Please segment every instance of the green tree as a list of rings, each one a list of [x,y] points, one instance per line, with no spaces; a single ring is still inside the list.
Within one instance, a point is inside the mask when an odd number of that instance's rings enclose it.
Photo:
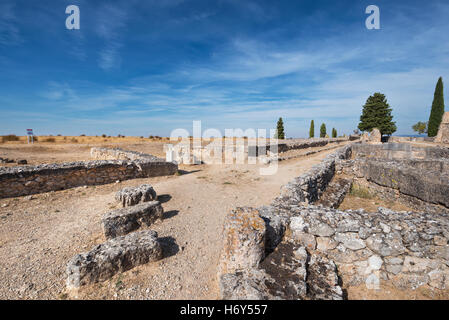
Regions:
[[[337,131],[334,127],[332,130],[332,138],[336,138],[337,136]]]
[[[363,107],[362,113],[358,127],[362,131],[366,131],[370,132],[372,129],[377,128],[379,129],[382,135],[390,135],[395,132],[397,128],[395,122],[392,121],[393,117],[391,113],[392,110],[389,105],[384,94],[378,93],[374,93],[374,95],[369,97]]]
[[[282,117],[280,117],[277,123],[276,138],[279,139],[285,139],[285,137],[283,121]]]
[[[326,132],[326,127],[325,123],[323,123],[320,128],[320,136],[321,138],[325,138],[327,133]]]
[[[311,120],[309,132],[309,138],[313,138],[314,136],[314,120]]]
[[[413,125],[412,128],[414,131],[419,133],[420,134],[427,133],[427,130],[428,122],[423,122],[419,121],[419,122]]]
[[[428,123],[428,136],[433,137],[437,135],[439,128],[441,122],[443,117],[444,111],[444,102],[443,89],[443,85],[442,76],[438,80],[435,90],[431,111]]]

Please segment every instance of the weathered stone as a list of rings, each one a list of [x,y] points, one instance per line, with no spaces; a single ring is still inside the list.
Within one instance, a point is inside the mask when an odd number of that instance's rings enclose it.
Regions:
[[[331,238],[327,237],[316,237],[317,246],[317,250],[326,252],[326,251],[334,249],[337,247],[338,243]]]
[[[305,298],[307,293],[307,287],[306,283],[307,273],[307,265],[308,255],[305,249],[290,241],[283,241],[278,246],[273,253],[269,255],[261,262],[260,267],[265,273],[267,275],[265,283],[270,298],[273,299],[296,300]]]
[[[379,256],[373,255],[368,260],[368,264],[370,269],[373,270],[380,270],[382,266],[383,262],[383,261]]]
[[[157,195],[155,191],[152,186],[148,184],[146,184],[136,187],[130,187],[124,188],[118,191],[115,195],[115,199],[120,202],[121,202],[123,207],[137,205],[135,204],[156,200]]]
[[[373,251],[378,254],[382,256],[396,256],[401,254],[405,252],[405,247],[403,246],[401,237],[395,233],[391,233],[387,235],[376,233],[369,237],[366,241],[367,246]]]
[[[247,270],[244,272],[240,272],[229,274],[224,274],[220,276],[219,284],[220,290],[220,299],[225,300],[263,300],[267,299],[267,290],[265,283],[267,276],[263,271],[257,270]]]
[[[370,135],[368,141],[368,143],[373,144],[379,144],[381,143],[382,135],[379,129],[375,128],[371,130]]]
[[[289,219],[288,217],[281,214],[273,207],[268,206],[264,206],[259,209],[260,215],[266,223],[265,248],[266,252],[272,252],[276,247],[282,240],[286,230]]]
[[[108,239],[124,235],[138,229],[144,225],[149,226],[157,220],[163,219],[163,209],[159,201],[152,201],[150,202],[145,202],[141,204],[112,211],[105,214],[102,220],[104,232],[107,239]]]
[[[229,273],[234,273],[240,271],[257,267],[265,254],[265,239],[266,225],[264,221],[260,216],[258,210],[251,208],[237,208],[229,213],[226,218],[223,231],[225,242],[222,251],[219,268],[219,275]]]
[[[305,247],[310,250],[315,250],[317,244],[316,241],[315,237],[312,234],[300,232],[296,232],[294,233],[293,234],[293,239]]]
[[[448,239],[447,239],[444,237],[439,236],[435,236],[433,239],[435,245],[440,246],[444,246],[448,245]]]
[[[150,262],[156,261],[162,258],[162,250],[155,231],[141,231],[124,236],[112,239],[102,244],[95,246],[91,251],[77,255],[71,259],[67,266],[67,287],[71,289],[85,285],[106,280],[110,278],[117,273],[126,271],[136,266]]]
[[[391,273],[395,275],[399,274],[402,270],[402,265],[398,264],[387,264],[386,266],[386,270]]]
[[[437,268],[440,264],[438,261],[429,259],[406,256],[404,260],[402,272],[406,272],[423,273],[429,270],[429,269],[433,269]]]
[[[438,289],[442,290],[446,289],[446,278],[449,274],[446,273],[440,270],[432,270],[432,271],[428,273],[429,281],[429,285]]]
[[[343,292],[339,284],[336,265],[331,260],[319,255],[312,255],[309,262],[308,267],[307,283],[309,287],[308,295],[311,299],[318,300],[343,300]]]
[[[444,143],[449,144],[449,111],[444,113],[442,120],[440,124],[439,129],[434,141],[438,143]]]
[[[426,275],[407,274],[401,273],[392,278],[392,284],[398,288],[402,290],[406,290],[410,289],[414,290],[421,286],[427,284],[428,280],[428,276]]]
[[[309,228],[309,233],[314,234],[312,235],[323,237],[327,237],[331,236],[335,234],[335,230],[325,223],[313,223]]]
[[[308,228],[309,226],[304,220],[301,216],[295,216],[290,218],[290,228],[293,233],[296,232],[302,232],[300,233],[308,232]]]
[[[334,238],[336,241],[341,243],[347,248],[353,250],[357,250],[362,249],[366,247],[365,242],[361,239],[359,238],[358,233],[337,233]]]

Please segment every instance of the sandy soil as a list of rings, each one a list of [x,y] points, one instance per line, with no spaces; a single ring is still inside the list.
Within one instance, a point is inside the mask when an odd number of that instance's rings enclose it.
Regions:
[[[214,299],[218,297],[216,270],[222,242],[222,228],[225,215],[233,208],[239,206],[258,206],[268,204],[279,194],[280,186],[309,169],[334,150],[327,150],[308,157],[288,160],[279,163],[279,170],[275,176],[259,176],[259,166],[253,165],[206,165],[181,167],[183,175],[132,180],[101,186],[91,186],[24,197],[0,200],[0,299],[57,299],[76,298],[109,299]],[[151,227],[165,240],[168,257],[158,262],[141,266],[117,276],[108,281],[83,288],[77,292],[65,292],[65,267],[69,259],[77,253],[88,251],[93,245],[105,242],[100,223],[103,214],[118,207],[113,193],[126,186],[135,186],[150,182],[161,197],[166,217]],[[18,157],[27,159],[32,163],[84,160],[88,159],[90,145],[73,145],[23,146],[19,148],[6,144],[0,146],[0,151],[8,158]],[[128,143],[121,148],[161,155],[163,142],[152,144]],[[37,153],[34,148],[41,148]]]

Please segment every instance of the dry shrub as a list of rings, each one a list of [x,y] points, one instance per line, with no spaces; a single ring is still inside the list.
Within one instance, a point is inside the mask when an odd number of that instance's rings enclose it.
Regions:
[[[56,141],[57,140],[53,137],[49,137],[42,140],[44,142],[55,143]]]
[[[2,139],[1,138],[2,143],[4,143],[10,141],[18,141],[21,139],[17,136],[12,134],[8,135],[6,135],[1,137]]]

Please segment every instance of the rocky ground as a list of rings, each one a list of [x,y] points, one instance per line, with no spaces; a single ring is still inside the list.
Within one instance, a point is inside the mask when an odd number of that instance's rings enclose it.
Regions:
[[[222,232],[224,217],[232,209],[238,206],[259,206],[268,204],[279,194],[280,186],[308,170],[334,150],[326,150],[309,156],[280,162],[277,174],[272,176],[261,176],[257,165],[229,165],[225,166],[205,165],[180,167],[182,175],[175,176],[139,179],[101,186],[91,186],[24,197],[0,200],[0,299],[59,299],[76,298],[103,299],[212,299],[218,298],[217,265],[222,242]],[[124,187],[141,185],[145,183],[153,185],[161,200],[165,212],[164,219],[152,226],[164,240],[167,257],[161,261],[140,266],[101,283],[85,287],[76,292],[65,290],[65,269],[68,261],[76,254],[90,250],[95,245],[105,242],[100,220],[106,212],[122,207],[114,198],[114,193]],[[11,145],[1,145],[0,153],[10,158],[18,157],[28,159],[31,164],[46,162],[58,162],[88,159],[90,145],[23,146],[16,148]],[[146,144],[116,145],[122,148],[162,156],[162,143]]]

